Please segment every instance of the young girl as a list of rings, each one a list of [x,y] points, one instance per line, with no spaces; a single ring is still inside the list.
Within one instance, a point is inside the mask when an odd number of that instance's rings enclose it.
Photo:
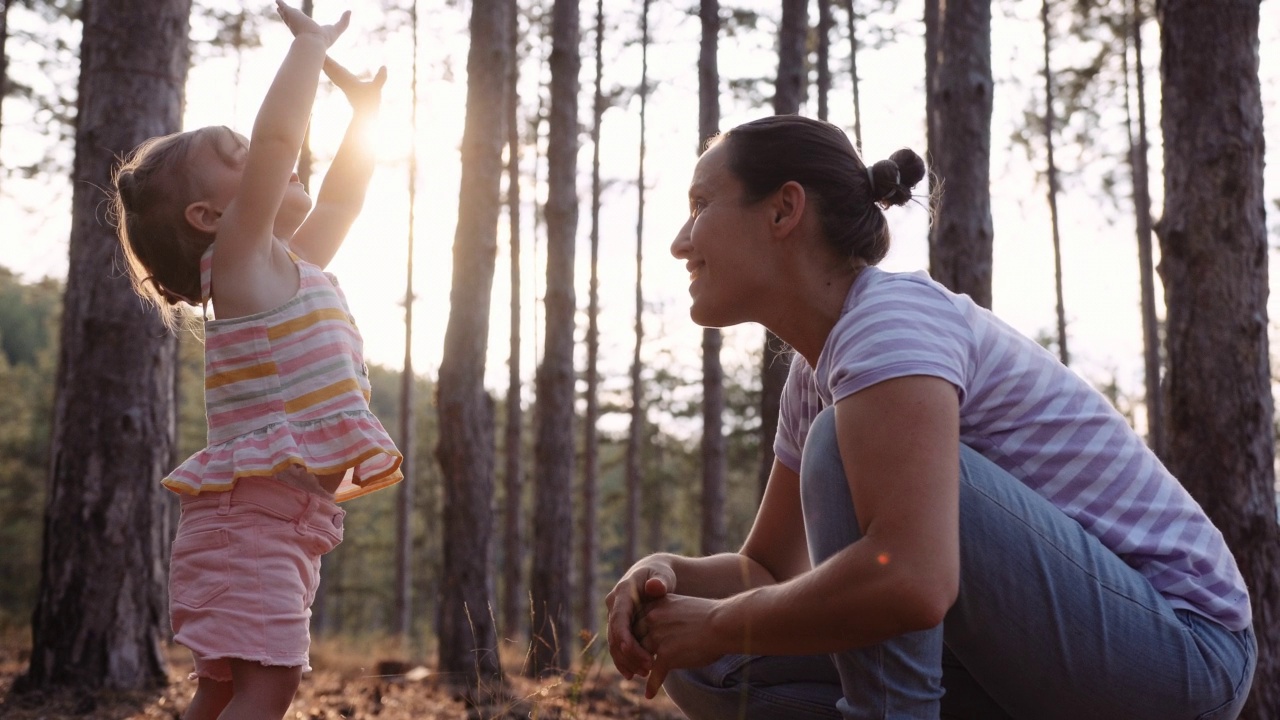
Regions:
[[[332,25],[320,25],[299,11],[277,1],[278,12],[295,37],[258,114],[250,140],[219,126],[147,140],[124,162],[115,179],[119,234],[136,288],[176,326],[184,304],[213,304],[216,318],[205,322],[208,447],[188,459],[162,482],[182,496],[182,514],[171,558],[170,605],[175,639],[193,651],[198,688],[185,718],[281,718],[289,707],[308,660],[308,622],[322,556],[341,542],[343,512],[336,503],[400,481],[400,454],[368,406],[369,387],[361,340],[335,279],[321,271],[337,251],[362,205],[374,160],[358,138],[377,113],[385,70],[365,84],[325,57],[327,50],[348,25],[349,13]],[[351,101],[354,117],[314,206],[294,171],[322,68]]]

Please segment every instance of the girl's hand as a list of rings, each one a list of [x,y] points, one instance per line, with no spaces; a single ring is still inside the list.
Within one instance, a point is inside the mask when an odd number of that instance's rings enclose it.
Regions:
[[[654,698],[669,671],[674,669],[702,667],[718,659],[728,651],[722,638],[717,636],[713,623],[715,611],[722,601],[670,594],[661,599],[647,604],[632,629],[643,647],[653,658],[646,685],[645,698]]]
[[[386,66],[380,67],[374,78],[368,81],[363,81],[337,62],[326,56],[323,67],[325,74],[344,94],[353,108],[358,111],[373,111],[378,109],[381,99],[381,92],[387,76]]]
[[[337,23],[330,25],[320,25],[300,10],[287,5],[283,0],[277,0],[276,4],[278,13],[295,38],[305,35],[316,35],[324,41],[326,48],[332,46],[337,39],[348,27],[350,16],[350,11],[345,11]]]

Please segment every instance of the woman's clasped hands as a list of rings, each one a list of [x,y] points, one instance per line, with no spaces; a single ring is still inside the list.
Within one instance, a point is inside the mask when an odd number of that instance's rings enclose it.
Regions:
[[[638,676],[647,677],[645,696],[650,699],[656,696],[668,672],[674,669],[700,667],[740,648],[734,648],[727,634],[719,629],[717,618],[726,601],[674,594],[674,575],[667,567],[635,567],[605,598],[609,610],[607,627],[609,650],[618,671],[628,679]]]

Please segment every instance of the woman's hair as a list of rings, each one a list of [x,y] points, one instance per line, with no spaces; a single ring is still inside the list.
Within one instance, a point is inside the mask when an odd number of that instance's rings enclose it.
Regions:
[[[216,133],[231,132],[223,127],[210,127],[148,139],[125,157],[113,175],[114,190],[110,198],[110,214],[115,223],[132,284],[138,295],[155,306],[166,326],[176,330],[187,315],[183,303],[198,304],[201,300],[200,260],[204,251],[213,241],[213,235],[196,229],[185,219],[185,210],[190,203],[203,199],[200,184],[190,168],[191,155],[200,144],[208,142],[222,155]]]
[[[890,234],[882,209],[904,204],[912,198],[911,189],[925,177],[925,162],[913,151],[903,148],[867,169],[844,132],[833,124],[796,115],[776,115],[741,124],[711,141],[728,145],[728,168],[745,185],[745,202],[758,202],[791,180],[801,184],[810,198],[816,198],[818,215],[828,243],[841,257],[862,259],[869,264],[876,264],[889,252]]]

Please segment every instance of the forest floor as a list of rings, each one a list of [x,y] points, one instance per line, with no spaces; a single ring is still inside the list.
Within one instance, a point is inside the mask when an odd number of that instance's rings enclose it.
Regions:
[[[665,695],[645,701],[640,680],[626,681],[614,671],[605,653],[583,653],[583,671],[565,678],[535,680],[520,676],[521,657],[504,658],[505,687],[501,703],[469,708],[457,690],[430,666],[407,662],[372,643],[342,643],[331,640],[313,643],[311,663],[314,669],[305,676],[285,720],[324,720],[376,718],[380,720],[502,720],[529,719],[552,720],[614,720],[624,718],[651,720],[677,720],[684,718]],[[191,668],[190,654],[182,647],[168,647],[169,684],[152,691],[125,692],[109,691],[10,692],[15,680],[26,671],[30,650],[29,641],[9,633],[0,637],[0,717],[9,720],[62,720],[89,718],[95,720],[180,719],[194,691],[194,683],[185,679]]]

